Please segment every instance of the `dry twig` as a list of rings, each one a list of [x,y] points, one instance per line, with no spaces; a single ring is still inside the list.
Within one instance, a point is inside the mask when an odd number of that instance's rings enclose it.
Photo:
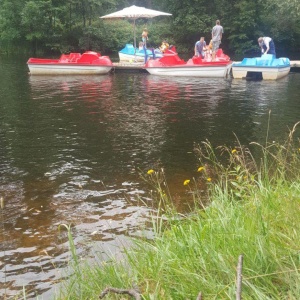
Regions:
[[[240,255],[238,260],[237,273],[236,286],[237,284],[236,296],[236,300],[241,300],[242,288],[242,275],[243,259],[243,255]]]
[[[107,287],[101,294],[99,297],[101,299],[103,299],[108,293],[113,292],[111,293],[121,294],[125,294],[129,295],[133,297],[137,300],[141,300],[141,296],[138,287],[135,287],[131,289],[120,289],[111,287]]]

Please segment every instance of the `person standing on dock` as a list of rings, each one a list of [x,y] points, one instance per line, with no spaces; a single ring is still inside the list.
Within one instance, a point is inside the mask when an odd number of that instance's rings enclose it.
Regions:
[[[147,28],[144,28],[142,34],[142,41],[145,48],[147,48],[148,33],[148,32]]]
[[[269,37],[259,37],[258,39],[258,43],[261,49],[262,54],[272,54],[276,57],[275,45],[273,39]]]
[[[216,20],[216,24],[213,28],[212,31],[212,40],[213,44],[212,53],[212,61],[215,61],[216,57],[216,53],[219,48],[219,47],[221,43],[223,32],[224,34],[223,28],[220,24],[220,21],[218,20]]]
[[[144,28],[142,34],[142,39],[144,52],[145,58],[144,62],[146,63],[148,58],[147,51],[147,44],[148,36],[148,32],[147,28]]]

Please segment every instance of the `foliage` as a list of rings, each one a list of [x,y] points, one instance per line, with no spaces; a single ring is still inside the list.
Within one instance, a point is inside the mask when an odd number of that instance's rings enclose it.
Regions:
[[[211,35],[211,30],[213,26],[215,21],[215,17],[211,15],[211,5],[209,2],[202,0],[186,1],[177,1],[165,0],[160,6],[164,8],[168,12],[172,13],[173,19],[171,28],[171,32],[173,36],[176,31],[176,45],[179,45],[187,51],[193,51],[195,42],[202,36],[209,42]]]
[[[51,33],[51,24],[52,18],[51,1],[28,1],[22,11],[21,18],[22,16],[22,25],[26,33],[25,36],[26,39],[31,42],[35,45],[35,51],[38,42],[44,42]]]
[[[224,29],[224,33],[221,47],[229,54],[251,55],[258,54],[257,37],[262,36],[270,36],[274,39],[278,55],[286,56],[300,49],[300,25],[299,21],[300,14],[298,1],[294,0],[281,1],[277,0],[255,0],[251,1],[221,0],[206,1],[202,0],[154,0],[150,1],[104,0],[100,1],[94,0],[69,0],[65,1],[53,0],[1,0],[0,5],[0,49],[7,49],[16,45],[22,45],[25,49],[29,43],[33,51],[41,50],[50,51],[97,50],[108,52],[114,52],[119,50],[128,42],[132,42],[132,31],[131,22],[126,20],[100,21],[98,17],[134,4],[172,13],[172,17],[157,17],[151,20],[137,19],[137,36],[139,36],[140,28],[146,25],[150,30],[150,42],[152,46],[158,46],[163,39],[167,38],[171,44],[175,44],[180,51],[192,54],[194,45],[200,36],[204,36],[208,43],[211,38],[211,30],[215,23],[216,19],[220,19]]]
[[[22,6],[21,2],[17,0],[13,0],[11,1],[5,1],[0,4],[0,46],[4,47],[11,46],[16,43],[20,39],[22,34],[21,30],[19,14],[21,10]]]
[[[262,33],[269,36],[272,36],[276,42],[276,48],[280,51],[276,51],[283,54],[282,56],[290,50],[297,52],[299,52],[300,46],[299,39],[300,41],[300,26],[299,22],[300,14],[299,2],[294,0],[283,1],[275,0],[273,1],[267,1],[264,9],[262,15],[264,22],[262,29]]]

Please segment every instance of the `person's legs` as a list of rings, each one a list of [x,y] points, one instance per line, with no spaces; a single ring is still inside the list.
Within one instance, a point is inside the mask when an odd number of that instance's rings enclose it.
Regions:
[[[153,59],[155,59],[155,49],[153,48],[151,48]]]
[[[212,54],[212,61],[215,61],[216,57],[216,51],[218,50],[220,43],[219,41],[213,41]]]
[[[145,43],[143,46],[144,52],[144,62],[146,63],[148,59],[147,50],[146,45],[145,47]]]
[[[272,54],[276,57],[275,45],[272,39],[271,42],[270,41],[269,46],[270,48],[268,53],[271,54]]]

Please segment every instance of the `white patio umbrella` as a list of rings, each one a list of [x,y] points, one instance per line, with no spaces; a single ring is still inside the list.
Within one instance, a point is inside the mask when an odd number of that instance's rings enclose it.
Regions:
[[[129,7],[128,7],[116,12],[100,17],[101,18],[109,19],[112,18],[125,18],[132,19],[134,22],[134,47],[136,50],[136,29],[135,20],[139,18],[152,18],[158,16],[171,16],[172,14],[159,11],[145,8],[146,7],[139,7],[134,5]]]

